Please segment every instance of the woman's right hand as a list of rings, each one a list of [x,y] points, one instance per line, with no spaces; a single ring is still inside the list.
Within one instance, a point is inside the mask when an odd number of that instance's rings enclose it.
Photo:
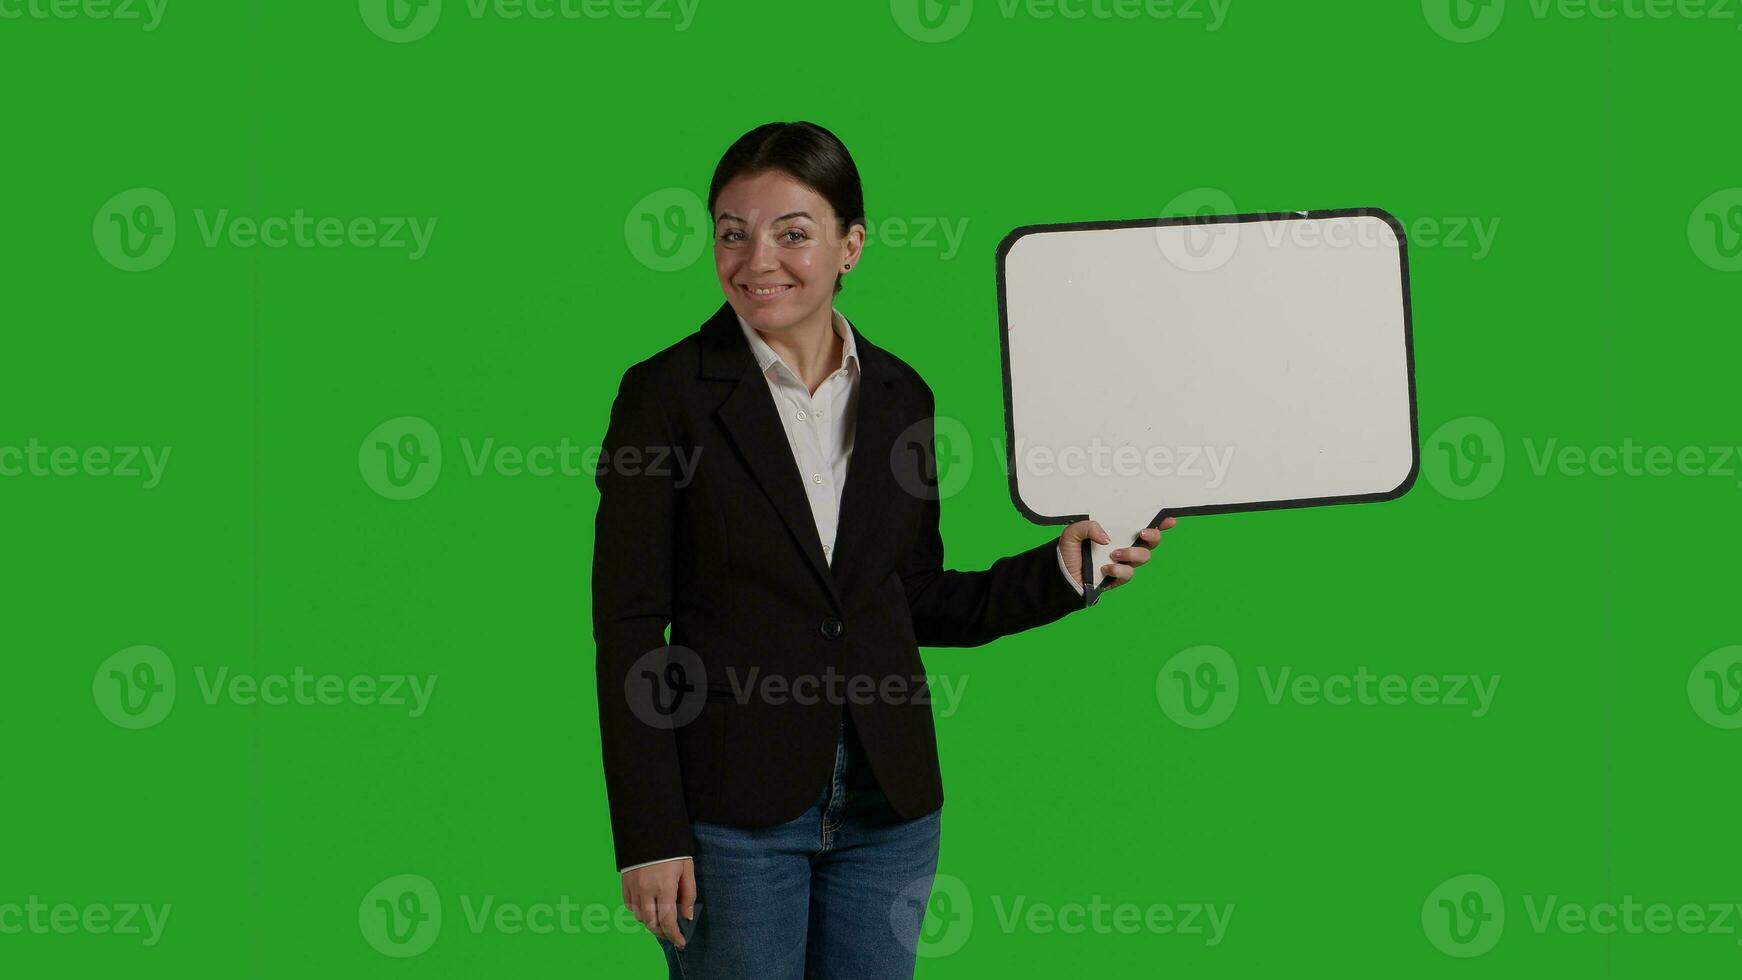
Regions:
[[[681,950],[685,945],[677,917],[680,910],[685,920],[693,920],[696,890],[692,858],[683,858],[636,868],[622,874],[623,902],[641,923],[657,936],[668,940]]]

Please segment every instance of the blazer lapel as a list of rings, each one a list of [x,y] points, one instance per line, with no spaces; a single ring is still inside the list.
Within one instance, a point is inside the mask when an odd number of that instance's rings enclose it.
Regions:
[[[722,424],[839,610],[856,572],[860,572],[876,539],[878,501],[901,491],[890,472],[889,456],[900,417],[894,373],[885,353],[866,342],[857,329],[851,327],[861,368],[854,445],[842,494],[833,567],[824,556],[813,517],[777,407],[729,303],[725,303],[701,329],[701,376],[736,383],[716,412]]]
[[[842,493],[832,569],[843,593],[851,595],[866,582],[865,577],[875,571],[874,549],[884,538],[886,529],[880,519],[896,496],[907,492],[894,478],[891,455],[902,415],[899,399],[903,393],[888,354],[866,341],[856,328],[852,330],[861,370],[853,449]]]

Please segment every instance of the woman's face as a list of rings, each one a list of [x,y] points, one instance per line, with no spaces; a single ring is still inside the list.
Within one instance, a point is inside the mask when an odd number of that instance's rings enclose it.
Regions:
[[[849,264],[857,265],[864,239],[864,226],[854,225],[845,237],[839,235],[836,215],[824,197],[782,171],[741,175],[727,184],[717,196],[714,209],[714,253],[718,278],[729,303],[751,326],[764,331],[777,331],[820,315],[826,323],[832,309],[836,276]]]

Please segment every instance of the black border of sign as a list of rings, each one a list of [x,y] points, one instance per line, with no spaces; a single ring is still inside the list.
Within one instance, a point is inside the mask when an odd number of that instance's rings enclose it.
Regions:
[[[1399,486],[1384,492],[1326,497],[1211,505],[1159,511],[1148,526],[1157,526],[1165,517],[1287,509],[1325,505],[1387,501],[1403,496],[1416,482],[1420,469],[1420,444],[1413,346],[1412,311],[1406,231],[1397,219],[1384,208],[1356,208],[1107,220],[1025,225],[1014,228],[1000,241],[995,254],[999,337],[1005,425],[1005,465],[1011,501],[1028,520],[1041,525],[1066,524],[1088,519],[1090,515],[1047,516],[1030,509],[1021,499],[1014,462],[1015,442],[1007,308],[1006,257],[1016,242],[1030,234],[1203,224],[1240,223],[1289,219],[1315,219],[1345,217],[1378,217],[1392,228],[1398,241],[1412,461],[1409,471]],[[1108,579],[1103,578],[1100,584],[1085,591],[1086,604],[1092,604]]]

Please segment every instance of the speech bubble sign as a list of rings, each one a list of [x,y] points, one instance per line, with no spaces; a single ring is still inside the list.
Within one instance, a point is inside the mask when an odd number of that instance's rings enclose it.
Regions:
[[[1164,517],[1387,500],[1407,493],[1419,469],[1406,242],[1401,224],[1384,210],[1365,208],[1032,225],[1015,228],[997,248],[997,275],[1006,418],[1006,462],[1013,502],[1030,520],[1048,525],[1092,518],[1107,531],[1111,544],[1092,544],[1089,568],[1097,569]]]

